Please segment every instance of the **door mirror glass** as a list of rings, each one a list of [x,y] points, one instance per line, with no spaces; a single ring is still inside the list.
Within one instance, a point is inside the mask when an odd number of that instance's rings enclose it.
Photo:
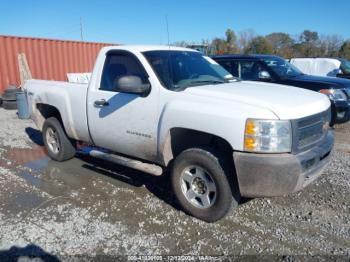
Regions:
[[[259,74],[259,79],[262,80],[270,80],[271,78],[271,77],[269,73],[270,72],[264,71],[260,71]]]
[[[340,69],[336,69],[335,72],[336,75],[342,75],[343,73],[344,72]]]
[[[150,89],[150,84],[148,83],[144,84],[139,76],[123,76],[115,80],[113,90],[114,90],[118,92],[127,93],[138,94],[142,96],[146,95],[149,93]]]

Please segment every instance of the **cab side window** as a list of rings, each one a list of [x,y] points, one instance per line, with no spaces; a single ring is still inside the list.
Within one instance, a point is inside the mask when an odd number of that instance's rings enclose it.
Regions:
[[[219,64],[223,67],[230,73],[235,77],[240,77],[239,74],[239,65],[238,61],[228,61],[224,60],[222,61],[218,61]]]
[[[264,70],[262,66],[259,61],[240,61],[240,78],[243,80],[259,80],[259,73]]]
[[[121,77],[128,76],[136,76],[140,77],[143,84],[149,84],[148,76],[145,70],[141,64],[137,59],[137,58],[129,54],[113,54],[107,54],[107,55],[103,70],[102,75],[100,90],[113,91],[118,92],[118,81]]]

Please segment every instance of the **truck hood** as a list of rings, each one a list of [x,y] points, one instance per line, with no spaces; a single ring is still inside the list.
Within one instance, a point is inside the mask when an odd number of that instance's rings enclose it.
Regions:
[[[326,110],[330,107],[330,101],[325,95],[312,91],[289,86],[266,83],[247,81],[239,81],[225,84],[198,86],[188,88],[183,92],[198,96],[203,96],[215,99],[235,102],[235,104],[242,103],[270,110],[280,119],[288,120],[289,119],[296,119],[308,116],[322,112]]]
[[[332,77],[316,76],[304,74],[289,79],[293,81],[303,82],[306,83],[331,87],[336,89],[341,88],[349,88],[350,86],[350,80],[344,78]]]

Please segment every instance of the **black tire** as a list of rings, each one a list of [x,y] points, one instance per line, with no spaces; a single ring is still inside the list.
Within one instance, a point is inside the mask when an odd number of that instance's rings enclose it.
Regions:
[[[337,120],[337,111],[335,106],[332,101],[331,110],[331,116],[330,127],[332,127],[336,124]]]
[[[3,108],[7,110],[16,110],[17,108],[17,102],[15,101],[10,101],[12,100],[6,101],[8,100],[3,100],[2,105]]]
[[[16,92],[14,93],[5,93],[2,95],[2,99],[5,100],[11,101],[16,100]]]
[[[6,89],[5,90],[3,94],[17,94],[15,93],[21,90],[15,86],[10,86]]]
[[[171,172],[171,181],[172,187],[178,202],[186,213],[207,222],[214,222],[224,217],[232,207],[237,207],[240,197],[232,162],[228,160],[218,152],[211,148],[192,148],[182,152],[174,161]],[[201,207],[195,206],[202,202],[200,197],[204,195],[202,191],[198,197],[194,197],[191,201],[186,198],[184,191],[188,190],[189,192],[190,183],[183,180],[183,172],[187,169],[192,170],[189,172],[197,172],[190,169],[195,166],[200,169],[205,170],[206,176],[209,180],[215,184],[216,192],[212,197],[212,202],[210,206],[206,207]],[[191,184],[192,188],[195,180],[193,179]]]
[[[0,97],[0,108],[2,105],[2,101],[3,103],[2,97]]]
[[[5,92],[8,91],[14,90],[18,90],[18,87],[15,85],[10,85],[6,88]]]
[[[74,144],[74,142],[68,138],[60,122],[54,117],[52,117],[45,120],[42,132],[43,136],[43,141],[47,149],[49,157],[54,160],[60,162],[66,161],[73,158],[75,156],[76,150]],[[57,139],[58,148],[58,152],[54,152],[48,141],[47,142],[48,137],[47,133],[51,131],[49,130],[53,130]]]

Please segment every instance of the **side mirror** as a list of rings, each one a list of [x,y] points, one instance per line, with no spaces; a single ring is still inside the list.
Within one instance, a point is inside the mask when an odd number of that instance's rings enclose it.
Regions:
[[[150,84],[143,84],[141,78],[137,76],[125,76],[121,77],[115,81],[113,90],[124,93],[138,94],[142,96],[146,96],[149,94],[150,90]]]
[[[271,76],[270,76],[269,72],[265,71],[260,71],[258,76],[260,80],[271,80]]]
[[[340,69],[336,69],[335,71],[335,75],[338,77],[342,77],[343,73],[344,72]]]

